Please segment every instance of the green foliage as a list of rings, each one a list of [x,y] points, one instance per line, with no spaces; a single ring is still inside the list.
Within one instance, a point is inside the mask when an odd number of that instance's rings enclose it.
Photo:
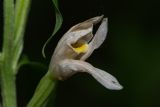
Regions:
[[[4,0],[3,4],[4,16],[4,28],[3,43],[2,52],[0,56],[1,66],[0,72],[1,74],[1,83],[2,97],[2,101],[3,107],[15,107],[17,106],[16,102],[16,84],[15,86],[16,75],[19,58],[20,58],[23,46],[23,38],[25,26],[29,8],[30,0],[16,0],[16,3],[14,3],[14,0]],[[15,8],[16,6],[16,10]]]
[[[3,102],[2,103],[4,107],[16,107],[16,101],[15,96],[16,98],[15,83],[14,84],[15,80],[13,73],[14,71],[13,65],[14,61],[12,60],[13,58],[11,54],[13,51],[14,30],[14,0],[4,0],[3,4],[4,18],[4,29],[3,42],[2,55],[0,56],[3,56],[1,63],[2,63],[1,66],[1,86]]]
[[[46,46],[57,32],[60,28],[62,24],[63,20],[63,18],[59,10],[58,5],[58,0],[52,0],[53,2],[53,3],[55,10],[56,21],[54,29],[52,34],[45,43],[42,49],[42,53],[43,57],[47,57],[45,55],[45,50]]]
[[[42,66],[43,64],[35,62],[30,61],[26,56],[22,56],[21,61],[20,59],[23,47],[23,41],[26,23],[30,5],[30,0],[17,0],[14,4],[14,0],[4,0],[4,27],[3,44],[2,53],[0,53],[0,69],[1,83],[2,97],[2,101],[3,107],[17,107],[16,100],[16,84],[15,86],[16,74],[18,73],[18,69],[22,66],[26,64],[28,64],[36,66]],[[55,82],[50,76],[48,72],[42,79],[39,84],[37,88],[33,97],[28,105],[28,107],[40,107],[45,104],[53,90],[55,85]],[[49,42],[52,37],[60,28],[62,24],[62,16],[58,8],[58,2],[57,0],[53,0],[54,8],[55,6],[56,17],[56,21],[55,28],[52,35],[47,41],[44,46]]]
[[[45,103],[49,100],[48,99],[52,92],[55,87],[56,83],[55,80],[53,80],[49,73],[49,71],[41,80],[35,91],[34,95],[28,104],[27,107],[41,107],[45,105],[47,104]]]
[[[15,53],[12,55],[14,55],[14,59],[13,60],[17,62],[14,64],[18,63],[19,59],[20,58],[23,47],[23,40],[25,28],[26,23],[29,10],[30,2],[30,0],[17,0],[16,3],[15,13],[15,17],[14,32],[14,42],[15,46],[14,50],[15,48]],[[16,70],[15,73],[17,73]]]
[[[17,71],[22,67],[26,65],[29,65],[36,68],[43,69],[47,69],[47,66],[40,62],[32,61],[29,59],[27,55],[22,55],[17,67]]]
[[[49,96],[52,94],[54,87],[55,89],[56,81],[52,79],[54,78],[49,75],[53,75],[48,71],[45,76],[43,76],[39,83],[37,88],[36,89],[34,94],[32,98],[28,104],[27,107],[40,107],[48,105],[46,104],[49,100]],[[50,37],[45,43],[43,47],[42,52],[42,53],[45,58],[45,53],[44,51],[46,46],[52,38],[57,32],[60,28],[62,24],[63,20],[63,19],[58,7],[58,0],[52,0],[53,2],[53,4],[55,9],[56,21],[54,30],[51,36]]]

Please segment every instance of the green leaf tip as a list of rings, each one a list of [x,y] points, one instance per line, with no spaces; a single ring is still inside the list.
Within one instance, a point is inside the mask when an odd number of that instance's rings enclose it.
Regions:
[[[46,58],[45,51],[45,49],[47,45],[51,40],[53,36],[57,33],[61,26],[62,25],[63,19],[62,15],[59,10],[58,4],[58,0],[52,0],[54,6],[55,12],[56,21],[54,29],[52,34],[44,44],[42,50],[42,54],[44,58]]]

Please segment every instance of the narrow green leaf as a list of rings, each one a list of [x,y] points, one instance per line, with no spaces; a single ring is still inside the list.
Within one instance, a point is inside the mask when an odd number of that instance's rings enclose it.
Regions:
[[[42,54],[44,58],[46,57],[45,54],[45,50],[46,46],[50,41],[52,38],[57,32],[60,28],[62,24],[63,20],[62,16],[59,10],[58,4],[58,0],[51,0],[53,1],[54,9],[55,7],[55,12],[56,20],[54,30],[52,34],[48,39],[43,46],[42,50]]]
[[[47,103],[46,102],[54,89],[55,89],[56,83],[56,81],[51,78],[50,73],[49,75],[49,71],[40,81],[38,85],[32,98],[28,104],[27,107],[45,107],[43,106]]]
[[[15,29],[15,43],[16,43],[21,39],[23,38],[24,34],[25,27],[26,23],[29,10],[30,4],[30,0],[17,0],[16,3],[15,19],[15,27],[14,25]]]
[[[14,38],[14,51],[13,55],[12,55],[14,59],[12,59],[16,62],[14,64],[17,64],[19,60],[23,47],[23,40],[25,28],[28,14],[30,5],[30,0],[17,0],[16,2],[15,17],[14,36],[15,40]],[[15,65],[16,68],[17,65]]]
[[[23,66],[27,65],[41,69],[42,69],[46,70],[47,68],[47,66],[40,62],[31,61],[26,55],[23,55],[20,60],[18,64],[17,70],[17,72],[19,68]]]

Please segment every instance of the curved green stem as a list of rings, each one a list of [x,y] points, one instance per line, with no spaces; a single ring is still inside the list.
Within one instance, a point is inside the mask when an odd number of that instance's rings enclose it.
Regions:
[[[56,85],[56,81],[51,78],[50,73],[49,75],[49,71],[44,77],[43,76],[39,83],[37,88],[36,89],[34,94],[32,98],[28,104],[27,107],[42,107],[46,102],[54,89]]]

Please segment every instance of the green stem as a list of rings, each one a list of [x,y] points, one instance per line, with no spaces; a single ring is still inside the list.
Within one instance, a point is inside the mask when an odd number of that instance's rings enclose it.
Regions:
[[[4,16],[4,30],[3,41],[3,45],[1,59],[2,60],[1,63],[2,63],[1,68],[1,83],[2,101],[3,107],[16,107],[16,91],[15,80],[15,76],[13,72],[14,72],[15,68],[13,66],[12,55],[13,49],[14,31],[14,0],[4,0],[3,4]]]
[[[1,83],[2,97],[2,101],[3,107],[15,107],[17,106],[16,101],[16,90],[15,79],[15,75],[14,73],[16,69],[14,68],[12,62],[13,64],[13,61],[9,59],[11,59],[10,55],[11,56],[8,52],[8,54],[4,51],[1,64],[1,75],[0,73],[1,79]]]
[[[4,16],[4,24],[3,45],[2,52],[0,56],[0,72],[2,99],[2,101],[3,107],[17,107],[16,94],[16,85],[15,81],[16,79],[17,67],[20,56],[22,51],[23,45],[23,38],[25,26],[29,8],[30,2],[30,0],[4,0],[3,4]],[[15,6],[14,4],[15,4],[17,5]],[[17,2],[15,3],[13,2]]]
[[[14,71],[7,66],[5,65],[2,66],[1,77],[1,84],[2,92],[2,96],[3,100],[2,98],[3,104],[2,102],[3,106],[4,107],[16,107],[16,91],[15,78],[14,74],[10,73],[12,71]],[[10,72],[8,72],[9,70]]]
[[[36,89],[34,94],[32,98],[28,104],[27,107],[42,107],[46,102],[54,89],[56,85],[56,81],[54,80],[53,79],[50,75],[49,72],[43,77],[42,78],[39,83],[37,89]]]

